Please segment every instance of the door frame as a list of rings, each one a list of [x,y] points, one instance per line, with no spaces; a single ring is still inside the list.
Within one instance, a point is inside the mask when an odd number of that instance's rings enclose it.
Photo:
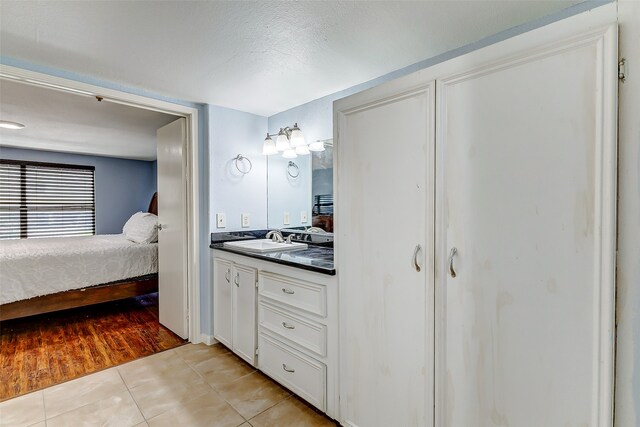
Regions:
[[[89,97],[99,97],[105,101],[158,112],[171,114],[186,119],[187,136],[186,141],[186,175],[184,179],[187,190],[187,210],[185,230],[187,230],[186,243],[187,265],[185,265],[188,309],[186,314],[188,325],[188,340],[193,343],[198,343],[202,341],[200,330],[200,275],[199,242],[200,227],[199,220],[200,187],[198,161],[199,152],[198,141],[199,136],[198,127],[198,108],[192,107],[95,85],[11,66],[0,64],[0,78]]]

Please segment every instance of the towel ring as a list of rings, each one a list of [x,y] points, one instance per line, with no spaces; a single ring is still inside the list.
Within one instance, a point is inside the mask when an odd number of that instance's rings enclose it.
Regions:
[[[233,159],[235,162],[235,166],[238,171],[242,174],[244,175],[249,173],[252,169],[252,162],[248,158],[243,156],[239,154]],[[239,165],[239,162],[243,162],[245,159],[249,164],[249,165],[248,169],[241,168]]]
[[[297,178],[300,174],[300,170],[297,164],[292,161],[289,161],[287,167],[287,173],[290,177],[295,178]]]

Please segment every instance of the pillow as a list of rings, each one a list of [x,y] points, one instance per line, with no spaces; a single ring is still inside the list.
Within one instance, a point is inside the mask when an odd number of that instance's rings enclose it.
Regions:
[[[158,238],[157,221],[157,216],[151,213],[137,212],[127,221],[123,228],[123,233],[128,240],[138,243],[144,243],[146,244],[156,242]]]
[[[138,212],[134,213],[127,221],[123,227],[123,234],[125,234],[126,235],[128,230],[130,230],[133,226],[135,222],[135,219],[145,214],[141,211]]]

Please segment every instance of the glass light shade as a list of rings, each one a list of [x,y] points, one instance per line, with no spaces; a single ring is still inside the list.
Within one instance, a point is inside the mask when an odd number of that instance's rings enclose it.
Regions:
[[[283,157],[288,159],[297,158],[297,155],[294,149],[287,149],[287,150],[283,152]]]
[[[309,150],[315,152],[320,152],[325,150],[324,143],[323,141],[317,141],[312,143],[308,145],[308,148]]]
[[[291,147],[297,147],[302,145],[306,145],[306,140],[305,142],[304,136],[302,132],[298,126],[295,122],[294,126],[291,131]]]
[[[281,128],[279,133],[276,139],[276,145],[277,151],[283,151],[288,150],[291,148],[288,137],[287,136],[282,128]]]
[[[295,148],[295,153],[299,155],[306,155],[310,154],[310,151],[307,145],[300,145],[296,147]]]
[[[263,150],[262,154],[265,155],[270,155],[277,154],[278,150],[277,151],[276,146],[273,140],[267,135],[267,137],[264,141],[263,146]]]

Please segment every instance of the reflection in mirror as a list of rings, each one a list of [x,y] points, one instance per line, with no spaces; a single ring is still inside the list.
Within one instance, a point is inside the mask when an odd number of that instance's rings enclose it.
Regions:
[[[320,228],[328,232],[333,232],[333,139],[323,141],[325,150],[321,151],[312,152],[312,226]]]
[[[272,229],[307,227],[311,225],[311,182],[312,178],[311,167],[311,155],[299,156],[292,159],[285,158],[279,155],[274,155],[267,158],[268,227]]]
[[[317,227],[322,230],[310,230],[320,232],[333,232],[333,139],[312,142],[309,147],[317,150],[324,146],[324,151],[312,151],[310,155],[301,155],[292,159],[284,158],[280,156],[271,156],[267,157],[268,199],[268,227],[272,229],[305,229],[311,227]]]

